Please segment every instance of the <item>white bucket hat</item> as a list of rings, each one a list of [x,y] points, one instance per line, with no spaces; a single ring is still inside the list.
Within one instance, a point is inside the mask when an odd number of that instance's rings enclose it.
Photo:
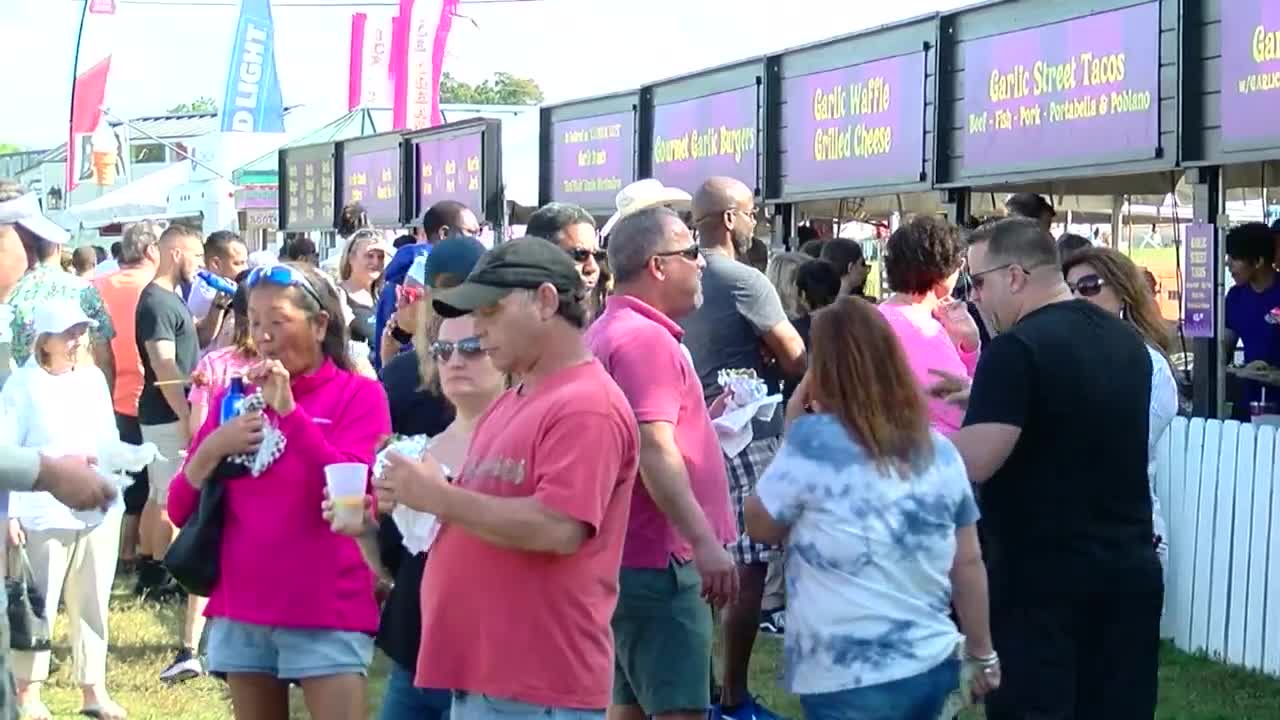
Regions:
[[[685,212],[691,208],[692,195],[681,189],[664,186],[658,179],[644,179],[629,184],[617,193],[615,202],[617,210],[604,225],[600,236],[607,237],[616,223],[623,218],[640,210],[663,205],[668,205],[678,212]]]
[[[61,245],[67,244],[70,239],[69,232],[44,216],[37,195],[31,192],[27,193],[11,200],[0,202],[0,224],[17,224],[46,241]]]
[[[84,324],[91,328],[96,328],[99,324],[87,316],[83,311],[78,303],[70,300],[54,300],[37,306],[33,313],[33,328],[36,334],[57,334],[77,325]]]

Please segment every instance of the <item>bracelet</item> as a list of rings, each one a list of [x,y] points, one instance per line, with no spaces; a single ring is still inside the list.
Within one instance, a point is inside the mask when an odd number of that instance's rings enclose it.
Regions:
[[[402,329],[396,324],[392,324],[390,327],[390,335],[396,342],[402,345],[408,344],[412,342],[412,334]]]
[[[997,653],[993,652],[991,654],[981,657],[972,655],[966,652],[965,656],[965,660],[984,668],[993,667],[999,664],[999,657]]]

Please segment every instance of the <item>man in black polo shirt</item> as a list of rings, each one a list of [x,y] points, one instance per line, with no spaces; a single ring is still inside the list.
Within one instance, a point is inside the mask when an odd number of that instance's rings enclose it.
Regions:
[[[1072,296],[1064,282],[1053,239],[1034,220],[1017,217],[982,228],[969,239],[968,260],[975,298],[999,332],[984,349],[971,388],[965,426],[951,438],[964,457],[972,482],[981,483],[984,539],[990,587],[992,629],[1003,672],[1002,687],[987,700],[987,720],[1034,718],[1133,720],[1153,717],[1156,703],[1159,623],[1163,594],[1161,570],[1152,541],[1152,517],[1147,475],[1147,444],[1151,362],[1143,342],[1129,324]]]

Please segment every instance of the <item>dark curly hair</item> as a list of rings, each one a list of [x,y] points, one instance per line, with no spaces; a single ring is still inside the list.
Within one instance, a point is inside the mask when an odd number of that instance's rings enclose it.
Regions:
[[[887,281],[893,291],[908,294],[917,295],[925,293],[954,273],[962,266],[963,254],[958,228],[943,219],[927,216],[916,216],[893,232],[887,242],[884,259]]]

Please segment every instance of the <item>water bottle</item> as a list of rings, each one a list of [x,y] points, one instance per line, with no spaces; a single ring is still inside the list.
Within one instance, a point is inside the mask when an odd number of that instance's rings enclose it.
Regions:
[[[220,425],[239,415],[242,411],[245,398],[243,377],[233,376],[230,381],[229,389],[222,399],[220,409]]]
[[[197,276],[207,285],[219,293],[231,296],[235,295],[238,286],[232,281],[212,273],[207,270],[202,269],[197,271]]]

